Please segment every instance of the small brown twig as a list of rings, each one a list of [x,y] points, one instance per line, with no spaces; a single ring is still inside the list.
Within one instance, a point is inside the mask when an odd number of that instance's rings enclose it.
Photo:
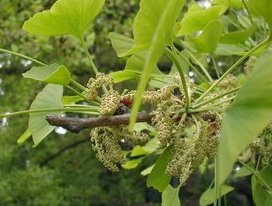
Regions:
[[[50,125],[55,126],[59,126],[64,128],[72,132],[78,133],[79,132],[83,129],[87,128],[91,128],[105,126],[111,126],[123,124],[127,124],[129,123],[130,115],[129,113],[125,113],[127,114],[102,117],[82,118],[76,118],[57,116],[47,116],[46,119]],[[137,122],[149,122],[151,119],[151,115],[147,113],[143,112],[139,112],[137,118]]]

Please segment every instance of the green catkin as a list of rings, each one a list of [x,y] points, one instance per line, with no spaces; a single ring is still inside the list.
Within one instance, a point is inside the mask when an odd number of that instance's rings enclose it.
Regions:
[[[109,91],[109,92],[105,94],[102,98],[102,101],[98,110],[100,116],[109,116],[113,114],[116,110],[118,107],[120,103],[121,97],[117,91]]]
[[[247,61],[245,64],[244,70],[246,74],[248,74],[252,71],[256,64],[257,57],[255,56],[251,56]]]
[[[272,163],[272,126],[270,123],[263,131],[250,145],[250,149],[252,153],[252,159],[254,160],[258,158],[256,157],[261,157],[262,161],[262,166],[265,166]]]
[[[122,159],[123,161],[122,155],[122,151],[118,141],[119,141],[118,136],[114,136],[114,131],[109,127],[101,127],[97,128],[94,128],[91,132],[90,137],[91,135],[92,148],[96,153],[97,158],[105,167],[114,172],[118,172],[119,170],[118,164],[122,163]]]
[[[140,144],[140,145],[145,143],[150,139],[149,135],[142,132],[134,132],[136,131],[130,132],[127,127],[128,126],[124,126],[120,126],[106,127],[100,127],[92,129],[91,133],[90,133],[92,145],[92,149],[96,152],[96,156],[99,161],[107,168],[111,171],[115,172],[119,172],[119,165],[123,164],[125,160],[124,160],[121,146],[119,145],[120,141],[123,141],[135,144]]]
[[[110,76],[103,73],[97,73],[95,80],[94,78],[90,78],[87,84],[87,89],[85,91],[86,98],[91,101],[92,100],[94,100],[98,95],[98,94],[97,90],[103,86],[103,85],[106,86],[113,85],[114,83],[113,79]]]
[[[234,75],[230,74],[225,78],[218,84],[218,89],[219,87],[221,92],[222,90],[224,91],[236,88],[238,85],[238,80]]]

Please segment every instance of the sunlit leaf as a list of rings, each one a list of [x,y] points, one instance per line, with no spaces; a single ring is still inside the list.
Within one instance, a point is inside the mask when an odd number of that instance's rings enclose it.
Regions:
[[[63,92],[63,86],[52,84],[48,84],[36,97],[34,101],[33,101],[31,105],[30,110],[39,109],[46,109],[50,110],[50,108],[59,108],[59,109],[63,108],[61,101],[62,96]],[[53,131],[55,127],[48,124],[46,120],[46,115],[58,115],[61,113],[59,112],[42,112],[38,113],[33,113],[29,115],[29,127],[34,142],[34,146],[36,146],[49,134]]]
[[[162,204],[160,205],[165,206],[180,206],[181,202],[180,204],[179,193],[179,189],[180,189],[179,187],[175,188],[174,188],[170,185],[168,185],[166,189],[162,192]]]
[[[135,157],[143,155],[148,154],[148,152],[144,150],[144,148],[138,145],[136,145],[131,152],[130,156],[133,157]]]
[[[130,38],[123,35],[117,33],[111,32],[109,35],[109,37],[111,41],[111,43],[114,49],[117,54],[118,57],[120,57],[126,54],[134,45],[134,40]]]
[[[155,165],[151,165],[151,166],[147,168],[140,172],[142,173],[139,173],[143,176],[149,175],[151,172]]]
[[[131,160],[127,161],[124,165],[123,163],[122,166],[124,169],[133,169],[137,167],[142,161],[142,159],[140,158],[138,159]]]
[[[204,206],[212,204],[216,199],[215,188],[208,188],[201,196],[199,202],[200,200],[200,206]],[[223,196],[234,190],[234,188],[230,186],[226,185],[222,185],[221,188],[221,196]]]
[[[136,16],[134,23],[133,31],[134,37],[134,45],[125,55],[130,55],[144,50],[148,50],[155,45],[167,45],[171,44],[173,36],[172,34],[177,17],[184,3],[184,0],[167,0],[169,1],[161,0],[142,0],[140,4],[140,9]]]
[[[248,169],[245,167],[241,167],[235,174],[234,176],[237,178],[244,177],[251,175],[252,175],[252,172]]]
[[[207,24],[218,19],[219,16],[228,8],[222,5],[216,5],[206,9],[189,9],[189,10],[181,21],[180,24],[180,29],[177,34],[180,35],[189,35],[201,30],[205,27],[207,26]]]
[[[23,77],[45,82],[50,83],[62,85],[64,85],[64,86],[69,84],[71,80],[69,71],[68,70],[65,66],[56,64],[53,64],[49,65],[36,67],[30,68],[32,69],[28,71],[24,73],[23,72]]]
[[[184,0],[142,0],[140,6],[140,10],[136,17],[134,25],[135,45],[131,51],[146,49],[147,53],[145,60],[143,68],[143,72],[139,83],[137,89],[130,118],[130,124],[129,126],[131,130],[134,126],[139,108],[141,104],[141,99],[150,78],[151,74],[164,51],[166,45],[168,45],[172,43],[174,25],[177,17],[184,3]]]
[[[32,134],[29,128],[18,138],[17,143],[19,144],[23,144],[26,140],[30,138]]]
[[[272,53],[268,52],[262,56],[257,60],[255,68],[245,82],[244,85],[238,93],[236,98],[232,105],[224,112],[221,133],[217,153],[217,186],[221,185],[230,173],[237,157],[249,144],[265,127],[271,120],[272,114],[272,96],[267,94],[272,94],[272,79],[267,77],[272,77]]]
[[[85,30],[93,20],[98,14],[102,8],[104,4],[105,0],[57,0],[54,4],[50,10],[41,12],[36,14],[31,18],[24,23],[23,28],[26,31],[33,34],[42,35],[72,35],[79,39],[81,39]]]
[[[244,6],[241,0],[231,0],[229,1],[229,5],[231,8],[238,9],[243,9],[244,7]]]
[[[221,35],[223,31],[223,27],[221,23],[218,21],[212,21],[205,27],[200,35],[201,36],[190,38],[190,40],[194,45],[196,49],[200,52],[208,53],[212,54],[215,50],[219,41]]]
[[[167,147],[157,160],[153,169],[148,177],[147,181],[147,185],[148,187],[152,187],[156,189],[161,192],[166,188],[170,181],[171,177],[165,173],[167,165],[170,159],[171,151],[171,147]]]

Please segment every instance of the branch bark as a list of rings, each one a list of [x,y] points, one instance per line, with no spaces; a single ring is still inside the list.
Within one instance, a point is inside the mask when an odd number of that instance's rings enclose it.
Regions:
[[[123,124],[127,124],[129,123],[130,115],[131,114],[127,113],[122,115],[117,115],[105,117],[82,118],[76,118],[57,116],[47,116],[46,119],[50,125],[55,126],[59,126],[64,128],[72,132],[77,133],[86,128],[91,128],[105,126],[111,126]],[[139,112],[137,118],[137,122],[149,122],[151,119],[151,115],[147,113],[143,112]]]

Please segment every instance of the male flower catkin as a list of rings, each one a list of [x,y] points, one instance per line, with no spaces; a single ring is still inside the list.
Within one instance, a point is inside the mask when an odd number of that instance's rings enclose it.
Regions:
[[[103,86],[107,86],[112,85],[114,84],[113,79],[109,76],[103,73],[97,73],[95,80],[94,78],[90,78],[87,84],[87,89],[85,91],[86,98],[89,100],[94,100],[98,95],[98,94],[97,90]]]
[[[98,110],[100,115],[103,116],[109,116],[113,114],[116,110],[118,107],[120,103],[121,97],[117,91],[109,91],[109,92],[105,94],[102,98],[102,101],[100,106]]]

